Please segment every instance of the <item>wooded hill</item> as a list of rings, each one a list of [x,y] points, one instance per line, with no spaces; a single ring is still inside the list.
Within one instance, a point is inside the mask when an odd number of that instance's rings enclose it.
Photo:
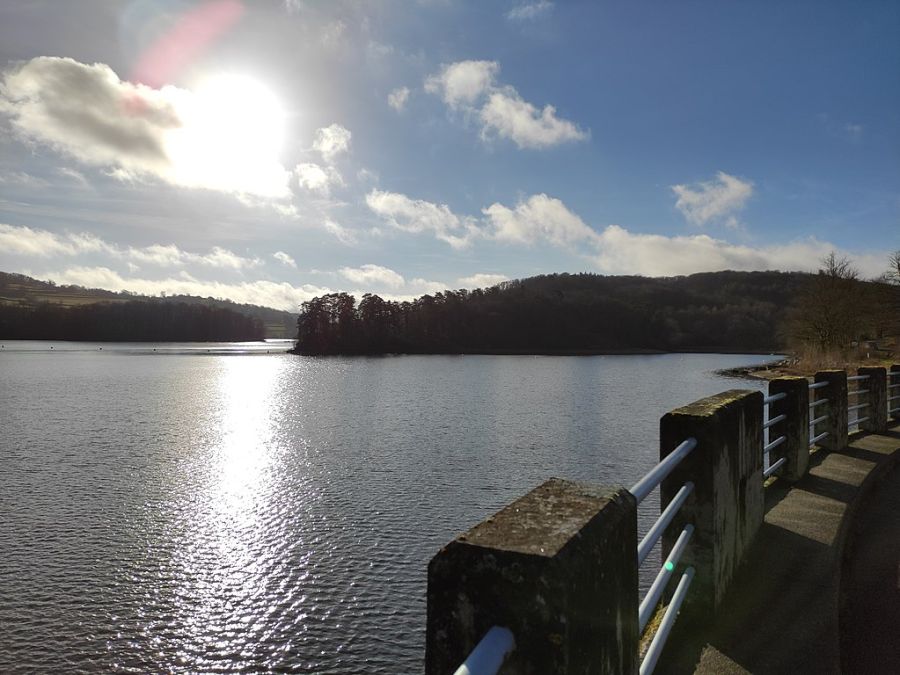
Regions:
[[[108,332],[99,325],[94,329],[90,328],[90,321],[104,321],[118,315],[112,310],[85,310],[81,308],[100,303],[111,305],[150,303],[143,313],[133,307],[127,312],[139,322],[138,315],[155,316],[157,322],[187,321],[198,327],[201,315],[223,328],[214,331],[196,328],[191,334],[209,334],[210,337],[189,339],[221,341],[268,338],[292,338],[296,336],[296,314],[271,308],[216,299],[181,295],[159,298],[124,292],[118,293],[100,289],[90,289],[72,285],[60,285],[35,279],[24,275],[0,272],[0,338],[12,339],[27,332],[28,339],[46,339],[51,314],[57,317],[57,323],[73,326],[78,325],[78,337],[56,339],[76,339],[181,340],[189,338],[167,338],[151,337],[150,333],[159,335],[165,326],[149,323],[147,337],[118,338],[101,337]],[[223,310],[234,313],[239,316],[233,320],[217,311],[166,310],[163,305],[182,305],[209,310]],[[244,326],[239,333],[259,336],[238,338],[225,337],[235,333],[230,329],[225,329],[225,325]],[[179,329],[173,326],[168,334],[177,334]],[[240,320],[241,316],[252,321],[244,325]],[[66,310],[79,310],[71,314],[61,313]],[[41,316],[33,314],[40,308]]]
[[[785,320],[792,304],[813,275],[800,273],[727,271],[669,278],[583,274],[553,274],[506,282],[487,289],[451,291],[423,296],[411,302],[389,302],[369,293],[358,303],[346,293],[324,295],[303,304],[298,320],[298,354],[467,353],[601,353],[659,351],[769,352],[782,350],[786,344]]]

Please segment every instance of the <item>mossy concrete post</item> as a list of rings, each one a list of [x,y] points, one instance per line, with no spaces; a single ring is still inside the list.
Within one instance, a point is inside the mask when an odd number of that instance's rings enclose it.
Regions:
[[[809,423],[810,417],[808,380],[804,377],[782,377],[771,380],[769,384],[769,395],[786,394],[785,398],[769,404],[769,418],[773,419],[780,415],[784,414],[787,418],[769,428],[769,442],[782,435],[786,436],[786,441],[770,452],[770,465],[782,457],[787,459],[777,473],[780,477],[791,482],[799,481],[807,472],[809,461]]]
[[[760,391],[731,390],[672,411],[661,417],[660,458],[667,456],[683,441],[691,437],[697,438],[697,446],[661,484],[661,505],[666,505],[687,481],[693,481],[695,488],[663,536],[663,558],[667,556],[685,524],[694,524],[695,531],[681,560],[681,567],[693,566],[696,572],[693,583],[682,609],[682,619],[689,624],[705,621],[719,606],[743,557],[762,523],[764,514],[763,469],[763,395]]]
[[[828,431],[828,435],[817,444],[823,448],[832,451],[838,451],[846,448],[848,441],[848,392],[847,373],[842,370],[827,370],[817,372],[814,377],[815,383],[824,382],[828,383],[826,387],[814,390],[814,401],[824,399],[828,402],[814,409],[816,416],[828,415],[828,419],[816,426],[815,435]]]
[[[859,367],[858,375],[868,376],[867,380],[858,381],[859,388],[867,390],[866,394],[861,394],[856,397],[858,404],[868,403],[868,407],[858,410],[860,416],[869,418],[860,424],[859,428],[866,431],[878,433],[886,431],[887,425],[887,384],[886,369],[882,367]]]
[[[454,673],[489,629],[495,625],[511,629],[517,646],[504,664],[502,673],[638,673],[638,596],[636,500],[624,487],[603,488],[556,479],[551,479],[445,546],[430,562],[428,570],[426,660],[426,674]]]
[[[893,364],[888,372],[895,375],[888,378],[887,398],[888,396],[887,406],[889,411],[893,410],[895,412],[889,412],[889,416],[893,421],[900,420],[900,398],[895,398],[892,401],[891,398],[900,396],[900,364]]]

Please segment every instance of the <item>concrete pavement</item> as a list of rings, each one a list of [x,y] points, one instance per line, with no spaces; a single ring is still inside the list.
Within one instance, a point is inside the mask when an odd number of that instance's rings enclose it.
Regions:
[[[870,586],[870,570],[877,570],[882,584],[890,586],[891,547],[875,543],[887,538],[900,543],[895,529],[883,519],[885,510],[898,514],[897,489],[891,487],[900,477],[900,425],[895,425],[885,434],[855,434],[842,451],[818,452],[811,457],[809,474],[793,486],[775,484],[766,489],[766,519],[728,595],[713,621],[701,629],[677,625],[657,672],[692,672],[717,675],[755,673],[841,673],[841,600],[842,570],[847,567],[845,590],[856,598],[843,613],[856,627],[844,630],[847,659],[879,642],[894,646],[900,643],[900,624],[875,627],[883,610],[880,595],[897,596],[897,558],[893,563],[893,588]],[[849,568],[842,563],[848,550],[862,553],[858,561],[851,555]],[[853,550],[847,546],[852,531],[860,532]],[[900,672],[896,667],[892,670],[846,670],[850,672]],[[889,662],[873,657],[873,667],[879,668]],[[868,500],[883,481],[877,502]],[[884,623],[896,620],[887,615]]]

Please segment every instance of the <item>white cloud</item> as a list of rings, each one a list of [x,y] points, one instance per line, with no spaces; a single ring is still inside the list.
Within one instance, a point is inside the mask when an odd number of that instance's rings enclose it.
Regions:
[[[49,185],[47,181],[43,179],[21,171],[9,171],[0,173],[0,184],[15,185],[32,188],[44,188]],[[3,107],[0,107],[1,112]]]
[[[388,94],[388,105],[398,112],[401,112],[405,107],[410,94],[410,89],[405,86],[394,89]]]
[[[334,157],[348,150],[352,136],[351,132],[341,125],[334,123],[327,127],[317,129],[313,147],[316,151],[320,152],[324,159],[329,162],[333,161]]]
[[[290,311],[298,311],[300,303],[332,291],[328,288],[307,284],[299,286],[263,280],[232,283],[199,280],[189,274],[184,273],[178,276],[164,279],[150,279],[134,277],[124,277],[117,272],[105,267],[72,267],[59,272],[42,275],[60,284],[72,284],[115,291],[128,291],[152,296],[181,294],[226,299],[241,303],[255,304]]]
[[[685,275],[700,272],[727,270],[747,271],[760,270],[801,271],[813,272],[817,270],[823,257],[833,250],[850,258],[865,276],[874,277],[883,270],[886,258],[885,254],[851,253],[840,249],[832,244],[811,237],[783,244],[758,247],[734,244],[705,235],[681,236],[672,237],[652,234],[635,234],[621,227],[613,225],[608,227],[600,234],[596,245],[599,252],[594,258],[599,270],[611,274],[639,274],[649,276]]]
[[[99,252],[113,253],[115,249],[98,238],[85,233],[58,235],[45,230],[39,230],[21,226],[16,226],[0,223],[0,250],[8,254],[42,257],[48,257],[60,255],[71,256]]]
[[[572,122],[558,117],[554,106],[546,105],[541,109],[523,99],[514,87],[495,84],[500,67],[497,61],[475,61],[471,60],[442,65],[439,73],[425,79],[425,90],[440,96],[451,109],[458,109],[470,116],[476,117],[481,123],[481,138],[486,141],[496,137],[512,140],[519,148],[542,149],[568,142],[587,140],[590,136],[589,132],[580,128]]]
[[[74,169],[67,167],[62,167],[57,169],[57,172],[64,177],[68,178],[82,187],[88,187],[89,183],[84,174]]]
[[[129,180],[157,179],[177,186],[277,198],[289,197],[288,172],[277,160],[281,114],[270,94],[253,80],[230,80],[204,90],[192,91],[171,86],[158,89],[121,80],[107,64],[86,65],[69,58],[38,57],[5,72],[0,83],[0,112],[7,113],[19,135],[31,142],[42,143],[81,162],[105,168],[110,175]]]
[[[472,105],[493,87],[494,79],[499,70],[499,64],[495,61],[484,61],[469,60],[442,65],[440,73],[428,77],[425,82],[425,91],[441,96],[446,104],[454,108],[462,105]]]
[[[277,251],[271,256],[276,260],[285,265],[296,269],[297,265],[295,259],[288,254],[282,251]]]
[[[396,228],[407,232],[416,233],[431,232],[437,238],[448,243],[455,248],[464,248],[478,232],[473,218],[461,218],[455,214],[444,204],[436,204],[422,200],[414,200],[402,194],[376,190],[371,190],[366,197],[366,202],[369,208]]]
[[[685,217],[689,223],[701,226],[711,221],[724,220],[725,224],[732,227],[737,226],[738,222],[733,213],[742,209],[753,193],[753,183],[719,171],[713,181],[700,182],[692,186],[683,184],[671,186],[672,191],[678,196],[675,206]]]
[[[131,247],[123,248],[107,242],[89,233],[68,233],[58,234],[47,231],[0,223],[0,250],[6,253],[35,257],[76,256],[94,253],[101,253],[116,259],[129,261],[133,263],[150,264],[165,267],[181,266],[187,264],[198,264],[208,267],[240,271],[258,266],[263,262],[257,258],[243,257],[229,250],[216,246],[204,255],[184,251],[173,245],[151,245],[144,247]]]
[[[482,288],[494,286],[502,282],[509,280],[509,277],[501,274],[483,273],[475,273],[477,274],[457,279],[463,288]]]
[[[325,196],[329,194],[332,185],[343,185],[343,180],[341,176],[334,167],[329,166],[323,167],[314,163],[300,163],[295,169],[299,185],[304,188],[313,192],[317,192]]]
[[[537,18],[553,9],[554,3],[547,0],[539,0],[535,2],[528,2],[517,6],[510,10],[506,15],[508,19],[517,21],[532,20]]]
[[[226,249],[216,246],[207,255],[200,255],[185,253],[186,260],[213,267],[240,270],[247,268],[255,267],[263,263],[259,258],[246,258],[238,255]]]
[[[530,244],[542,241],[546,241],[558,246],[571,246],[580,242],[591,242],[596,240],[597,233],[566,207],[561,200],[542,194],[536,194],[517,204],[513,210],[496,202],[482,211],[493,227],[492,237],[500,241]]]
[[[357,239],[353,232],[333,220],[326,219],[323,224],[324,229],[338,239],[342,243],[348,245],[356,244],[358,240]]]
[[[404,286],[406,282],[403,276],[391,269],[381,266],[373,264],[365,264],[358,268],[344,267],[340,268],[339,272],[342,276],[356,284],[365,285],[377,285],[396,289]]]
[[[525,100],[510,86],[491,93],[486,104],[481,109],[480,116],[483,123],[482,137],[487,140],[493,135],[512,140],[519,148],[541,149],[568,142],[586,140],[590,134],[569,121],[558,118],[554,106],[546,105],[541,111]]]

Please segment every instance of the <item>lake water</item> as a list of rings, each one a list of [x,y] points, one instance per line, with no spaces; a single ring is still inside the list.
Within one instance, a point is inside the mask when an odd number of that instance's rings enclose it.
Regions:
[[[274,353],[284,345],[136,345],[5,342],[0,353],[0,671],[245,672],[387,673],[420,672],[423,664],[426,563],[443,544],[551,476],[629,486],[657,461],[658,418],[669,409],[730,388],[760,388],[756,383],[717,376],[714,369],[770,361],[772,357],[732,355],[598,356],[594,357],[424,356],[373,358],[310,358]],[[644,525],[657,506],[650,499],[642,515]]]

